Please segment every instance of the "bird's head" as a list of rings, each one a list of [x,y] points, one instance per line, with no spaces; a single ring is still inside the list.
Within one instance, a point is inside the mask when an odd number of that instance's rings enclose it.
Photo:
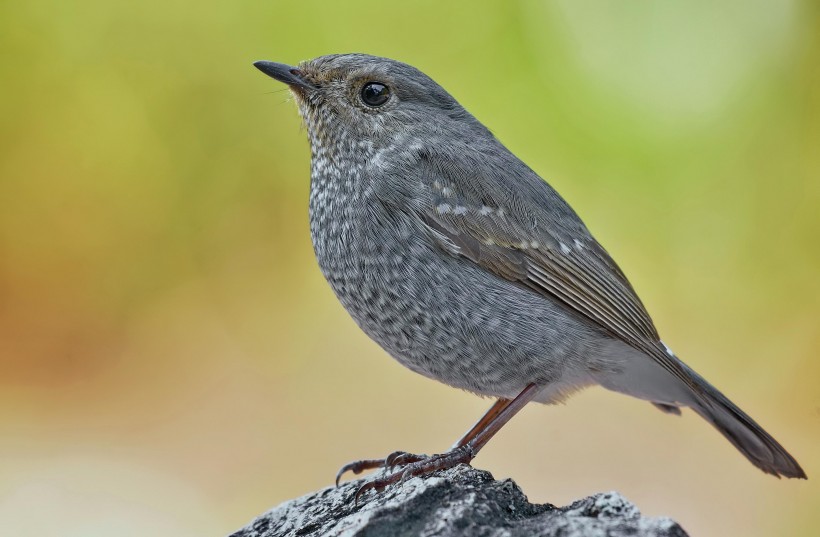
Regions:
[[[378,148],[410,139],[424,140],[439,134],[445,134],[452,129],[476,126],[485,130],[457,101],[432,79],[414,67],[394,60],[362,54],[341,54],[324,56],[293,66],[265,61],[254,62],[257,68],[271,77],[288,85],[296,100],[314,148],[334,143],[371,143]]]

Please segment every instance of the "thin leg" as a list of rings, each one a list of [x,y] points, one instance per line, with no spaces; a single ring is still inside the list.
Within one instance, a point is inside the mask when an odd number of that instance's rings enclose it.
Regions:
[[[484,428],[477,433],[474,438],[464,446],[469,448],[473,452],[473,458],[499,430],[516,414],[522,409],[541,391],[541,387],[534,384],[529,384],[521,393],[501,410],[494,419],[489,421]]]
[[[354,461],[343,466],[336,475],[336,485],[338,486],[341,478],[346,472],[350,471],[357,475],[367,470],[385,467],[386,468],[397,466],[401,466],[424,459],[424,456],[417,455],[400,451],[396,451],[383,459],[371,459]],[[507,399],[498,399],[493,405],[482,417],[451,449],[461,447],[473,439],[478,432],[482,429],[504,409],[511,401]]]
[[[497,432],[517,413],[539,393],[541,387],[531,383],[514,399],[505,403],[497,402],[488,413],[496,413],[493,417],[486,420],[482,418],[465,437],[473,436],[468,441],[445,453],[418,459],[409,463],[403,468],[393,473],[383,477],[378,477],[362,485],[356,493],[355,498],[357,502],[361,494],[370,489],[381,491],[389,485],[410,477],[424,475],[440,470],[451,468],[462,463],[468,464]]]
[[[491,421],[507,406],[510,404],[511,400],[507,399],[498,399],[493,405],[473,426],[462,438],[451,447],[451,450],[462,446],[466,444],[470,441]]]

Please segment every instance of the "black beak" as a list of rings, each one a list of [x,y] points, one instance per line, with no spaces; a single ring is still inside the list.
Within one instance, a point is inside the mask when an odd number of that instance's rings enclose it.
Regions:
[[[284,64],[267,61],[255,61],[254,66],[267,75],[292,87],[308,89],[315,89],[315,87],[301,77],[301,73],[298,68]]]

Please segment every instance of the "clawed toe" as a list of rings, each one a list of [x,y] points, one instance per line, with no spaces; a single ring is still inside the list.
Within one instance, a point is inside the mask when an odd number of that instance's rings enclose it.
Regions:
[[[395,451],[383,459],[369,459],[354,461],[343,466],[337,473],[335,482],[338,487],[342,477],[345,473],[350,472],[357,475],[367,470],[382,468],[390,470],[394,468],[403,466],[426,459],[427,455],[418,455],[402,451]]]
[[[360,486],[353,498],[356,505],[362,494],[371,489],[380,492],[390,485],[404,481],[410,478],[430,474],[440,470],[448,469],[463,463],[468,465],[475,455],[470,446],[462,446],[448,452],[427,457],[399,452],[392,454],[385,459],[385,468],[390,468],[396,466],[402,466],[401,468],[391,473],[373,478]]]
[[[428,457],[425,455],[419,455],[401,451],[396,451],[386,457],[384,467],[387,468],[393,468],[399,466],[403,466],[423,460]]]
[[[382,459],[369,459],[367,460],[362,460],[354,461],[344,465],[337,473],[335,481],[336,486],[338,486],[343,475],[349,471],[356,475],[357,475],[369,469],[378,468],[383,466],[385,461]]]

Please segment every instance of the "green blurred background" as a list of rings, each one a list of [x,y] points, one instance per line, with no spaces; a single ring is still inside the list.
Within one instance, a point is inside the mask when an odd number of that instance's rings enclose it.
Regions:
[[[690,413],[676,420],[641,402],[595,389],[574,397],[567,406],[526,408],[479,456],[475,465],[516,480],[533,501],[561,504],[597,491],[619,489],[649,514],[671,515],[695,535],[816,535],[820,524],[820,378],[818,321],[820,250],[820,10],[816,1],[654,2],[233,2],[207,3],[179,0],[128,2],[38,0],[0,3],[0,525],[2,535],[75,537],[165,535],[178,537],[227,534],[280,501],[329,485],[339,465],[353,458],[383,455],[397,449],[429,453],[447,448],[491,403],[406,372],[361,334],[334,298],[315,265],[307,231],[309,148],[294,105],[283,88],[251,67],[257,58],[291,63],[328,53],[359,51],[402,59],[429,73],[566,197],[630,276],[668,344],[758,420],[798,458],[811,478],[808,482],[779,481],[756,470],[707,424]]]

